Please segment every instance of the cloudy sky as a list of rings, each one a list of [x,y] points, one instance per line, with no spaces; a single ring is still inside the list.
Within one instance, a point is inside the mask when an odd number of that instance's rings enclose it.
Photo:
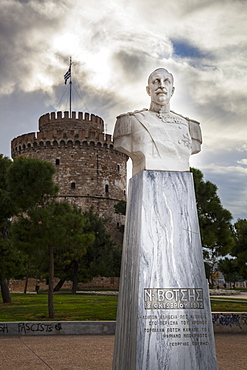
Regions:
[[[191,166],[201,169],[206,179],[216,184],[223,206],[231,212],[235,220],[247,217],[247,106],[246,102],[247,94],[246,64],[247,56],[247,1],[242,0],[61,0],[1,0],[0,7],[0,153],[10,157],[10,143],[13,138],[24,133],[36,131],[39,116],[48,112],[68,109],[68,87],[64,84],[63,75],[67,71],[70,55],[73,61],[73,110],[86,111],[99,115],[105,120],[107,132],[112,133],[116,116],[121,113],[150,106],[145,89],[148,75],[154,68],[165,67],[174,74],[176,90],[171,103],[172,110],[201,122],[203,133],[203,143],[202,152],[191,159]]]

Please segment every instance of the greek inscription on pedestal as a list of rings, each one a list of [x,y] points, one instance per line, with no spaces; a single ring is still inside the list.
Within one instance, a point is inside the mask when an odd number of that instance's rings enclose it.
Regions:
[[[146,310],[153,309],[204,309],[203,298],[203,288],[144,288],[144,305]]]
[[[164,340],[166,340],[169,346],[179,346],[202,345],[208,345],[207,318],[205,314],[196,313],[190,314],[167,314],[161,311],[157,311],[156,310],[157,314],[149,315],[144,315],[138,318],[144,322],[144,333],[161,333]]]

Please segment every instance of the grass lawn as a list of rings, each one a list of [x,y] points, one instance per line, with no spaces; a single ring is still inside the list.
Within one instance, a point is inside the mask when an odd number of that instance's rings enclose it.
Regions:
[[[117,302],[118,296],[102,296],[82,295],[60,294],[55,294],[54,297],[55,321],[88,321],[116,320]],[[48,296],[45,294],[26,294],[12,293],[12,304],[0,304],[0,321],[32,321],[41,320],[45,321],[48,320]]]
[[[118,297],[116,296],[85,295],[55,294],[54,299],[55,314],[54,321],[110,321],[116,319],[117,303]],[[48,314],[47,300],[48,300],[47,294],[28,294],[12,293],[12,304],[0,304],[0,322],[15,321],[45,321],[49,320],[47,316]],[[212,311],[229,312],[247,312],[247,300],[243,300],[243,302],[223,302],[224,298],[218,301],[211,301]],[[229,300],[234,301],[232,297]]]
[[[211,299],[211,309],[212,311],[221,312],[247,312],[247,300],[234,298],[217,298],[217,300],[215,300],[214,301],[215,297]]]

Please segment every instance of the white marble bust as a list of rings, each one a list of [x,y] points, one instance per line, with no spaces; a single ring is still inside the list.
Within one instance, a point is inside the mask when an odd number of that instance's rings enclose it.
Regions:
[[[177,114],[170,110],[170,100],[174,92],[173,77],[166,69],[160,68],[150,74],[148,81],[147,92],[151,99],[150,108],[123,114],[117,117],[114,133],[114,148],[128,155],[132,160],[133,165],[132,176],[144,170],[177,171],[189,171],[189,159],[190,155],[200,152],[202,140],[200,126],[198,122],[189,119]]]

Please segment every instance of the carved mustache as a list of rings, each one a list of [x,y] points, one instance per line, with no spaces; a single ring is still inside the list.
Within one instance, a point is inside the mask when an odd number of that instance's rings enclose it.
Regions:
[[[164,88],[158,87],[160,88],[158,88],[154,91],[157,93],[166,93],[167,95],[167,90]]]

